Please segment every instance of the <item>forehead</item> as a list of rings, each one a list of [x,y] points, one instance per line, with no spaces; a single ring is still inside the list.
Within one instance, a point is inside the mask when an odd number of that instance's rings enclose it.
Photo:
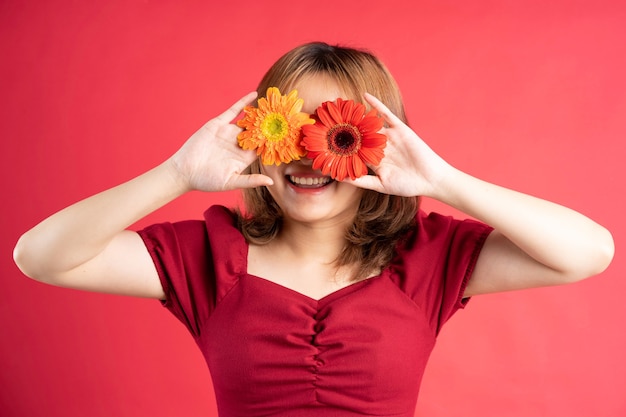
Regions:
[[[346,99],[353,98],[347,96],[346,91],[341,87],[337,81],[327,74],[315,74],[304,77],[296,82],[293,87],[298,91],[298,96],[304,100],[302,112],[313,113],[322,102],[329,101],[333,101],[340,97]]]

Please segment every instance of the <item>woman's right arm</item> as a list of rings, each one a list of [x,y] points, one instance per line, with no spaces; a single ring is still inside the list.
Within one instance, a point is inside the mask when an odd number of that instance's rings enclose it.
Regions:
[[[19,268],[29,277],[49,284],[78,289],[161,299],[164,295],[156,269],[146,248],[138,234],[125,229],[140,219],[190,190],[215,191],[270,185],[272,180],[262,175],[243,175],[242,173],[256,157],[255,151],[245,151],[237,146],[236,136],[242,130],[230,122],[256,97],[256,93],[249,93],[225,112],[207,123],[189,138],[179,151],[163,163],[147,172],[127,182],[78,202],[50,216],[20,237],[14,251],[14,259]]]

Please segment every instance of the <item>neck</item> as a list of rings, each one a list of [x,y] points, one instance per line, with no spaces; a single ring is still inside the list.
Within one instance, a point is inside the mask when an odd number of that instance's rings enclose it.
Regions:
[[[277,243],[284,246],[297,257],[303,260],[312,260],[330,264],[336,260],[346,243],[345,236],[346,225],[342,224],[313,224],[293,222],[286,221],[283,225],[281,232],[277,238]]]

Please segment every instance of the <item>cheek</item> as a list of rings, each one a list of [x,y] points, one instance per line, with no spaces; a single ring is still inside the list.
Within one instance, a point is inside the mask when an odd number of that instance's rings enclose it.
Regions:
[[[277,170],[275,166],[269,167],[261,166],[261,173],[268,176],[274,181],[274,185],[268,186],[266,188],[270,194],[277,203],[280,203],[281,199],[281,192],[280,190],[283,183],[282,180],[283,175],[282,171]]]
[[[364,193],[364,190],[358,187],[352,185],[341,183],[338,188],[338,194],[346,201],[355,202],[358,204],[362,198]]]
[[[267,166],[265,165],[261,165],[260,163],[260,172],[265,175],[273,179],[275,179],[279,178],[283,175],[281,169],[280,171],[278,166],[272,165]]]

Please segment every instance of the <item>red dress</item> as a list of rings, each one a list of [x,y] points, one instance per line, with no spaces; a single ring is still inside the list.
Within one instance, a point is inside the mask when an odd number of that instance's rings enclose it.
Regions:
[[[396,258],[380,275],[356,283],[316,300],[262,278],[247,274],[247,242],[233,224],[234,217],[228,209],[216,205],[205,212],[205,219],[153,225],[139,232],[155,263],[167,298],[164,304],[190,331],[205,357],[212,376],[220,417],[306,417],[310,416],[343,417],[364,415],[410,417],[414,415],[421,377],[441,326],[467,301],[462,295],[483,244],[491,228],[481,223],[469,220],[461,221],[435,214],[418,213],[418,226],[397,249]]]

